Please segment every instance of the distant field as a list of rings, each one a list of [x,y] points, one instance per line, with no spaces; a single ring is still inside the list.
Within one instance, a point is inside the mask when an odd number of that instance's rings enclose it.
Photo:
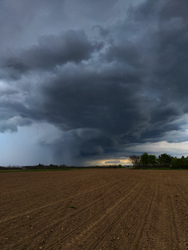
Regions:
[[[18,172],[0,173],[0,249],[129,249],[188,249],[188,171],[152,170],[103,169],[84,169],[80,171],[53,171],[31,172]]]
[[[31,169],[33,168],[29,169],[25,169],[19,168],[21,169],[8,169],[0,170],[0,173],[4,173],[19,172],[28,172],[43,171],[66,171],[83,169],[84,168],[70,168],[54,169]]]

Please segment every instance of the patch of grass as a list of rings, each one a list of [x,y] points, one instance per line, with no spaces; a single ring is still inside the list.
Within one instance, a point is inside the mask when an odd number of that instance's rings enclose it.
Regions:
[[[75,209],[77,208],[74,206],[70,206],[70,208]]]

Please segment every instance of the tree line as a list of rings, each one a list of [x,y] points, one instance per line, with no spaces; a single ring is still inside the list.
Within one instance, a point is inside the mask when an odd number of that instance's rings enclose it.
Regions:
[[[186,157],[182,156],[181,158],[174,157],[165,153],[162,154],[157,157],[155,155],[146,153],[144,153],[140,156],[134,155],[132,155],[129,157],[132,163],[134,168],[159,168],[178,169],[188,169],[188,156]]]

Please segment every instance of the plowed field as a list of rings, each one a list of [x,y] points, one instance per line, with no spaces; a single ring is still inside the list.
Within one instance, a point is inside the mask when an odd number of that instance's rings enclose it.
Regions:
[[[0,173],[0,249],[95,249],[188,249],[188,171],[133,170],[119,169],[85,169],[87,170],[69,171],[34,172]]]

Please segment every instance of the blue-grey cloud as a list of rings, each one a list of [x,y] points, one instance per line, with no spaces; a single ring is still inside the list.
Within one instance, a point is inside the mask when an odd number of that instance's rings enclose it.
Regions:
[[[27,71],[36,70],[48,70],[50,71],[61,65],[71,62],[79,63],[83,60],[87,60],[91,57],[91,53],[95,51],[96,49],[100,48],[102,44],[93,44],[89,42],[84,32],[82,31],[76,31],[70,30],[58,36],[50,35],[52,36],[44,36],[40,37],[37,45],[34,45],[22,51],[15,57],[10,57],[6,59],[2,62],[2,66],[4,70],[11,70],[18,73],[23,74]]]

